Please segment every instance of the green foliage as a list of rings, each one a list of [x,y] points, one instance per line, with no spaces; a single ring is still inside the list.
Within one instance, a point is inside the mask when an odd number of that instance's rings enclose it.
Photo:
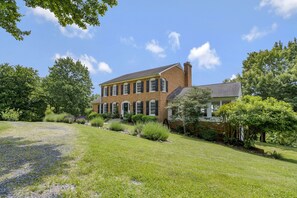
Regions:
[[[178,97],[175,99],[170,103],[169,104],[167,108],[172,109],[173,113],[172,118],[173,121],[182,121],[184,133],[186,134],[186,126],[190,124],[191,124],[196,127],[198,125],[200,114],[201,116],[201,109],[207,107],[207,103],[210,101],[211,93],[209,89],[202,89],[197,87],[193,87],[187,91],[185,95]]]
[[[66,1],[56,1],[53,4],[52,0],[45,0],[41,1],[37,0],[24,0],[26,6],[33,8],[40,7],[48,10],[53,13],[58,20],[59,24],[64,27],[67,25],[77,25],[79,28],[86,29],[88,25],[95,26],[100,26],[99,16],[104,16],[109,7],[117,6],[117,0],[104,0],[100,1],[88,0],[82,1],[78,0]],[[22,14],[20,14],[19,9],[15,0],[9,0],[0,3],[1,7],[0,18],[0,26],[9,33],[17,40],[23,40],[23,37],[30,34],[30,31],[23,31],[19,29],[17,24],[21,21]]]
[[[90,121],[91,125],[91,126],[98,127],[102,127],[104,123],[104,122],[103,118],[99,117],[95,118],[94,118]]]
[[[140,114],[136,114],[138,115],[132,115],[131,118],[132,122],[136,124],[139,123],[155,122],[157,121],[157,117],[156,116],[152,116]]]
[[[76,119],[76,123],[81,124],[85,124],[86,123],[86,119],[82,117]]]
[[[166,127],[159,123],[153,122],[149,122],[144,125],[142,130],[141,133],[141,137],[151,140],[155,140],[154,141],[158,140],[162,141],[166,141],[169,136],[170,132],[170,130]]]
[[[45,111],[45,115],[53,114],[55,109],[56,108],[49,106],[51,105],[47,105],[47,107]]]
[[[134,128],[135,129],[130,131],[130,135],[136,136],[141,134],[142,130],[144,125],[142,123],[138,122],[137,123]]]
[[[7,109],[19,109],[22,113],[19,118],[19,120],[26,121],[35,121],[42,120],[46,108],[45,97],[44,92],[41,86],[41,80],[39,76],[37,71],[32,68],[27,68],[19,65],[13,66],[6,64],[0,64],[0,112],[1,112]]]
[[[91,108],[85,108],[84,112],[87,117],[93,112],[93,109]]]
[[[157,121],[157,117],[155,116],[143,115],[142,119],[144,123],[152,122],[156,122]]]
[[[75,117],[72,115],[67,115],[63,118],[63,122],[66,123],[71,124],[75,121]]]
[[[115,131],[124,131],[124,126],[119,122],[111,122],[111,123],[109,127],[110,130]]]
[[[88,120],[92,120],[94,118],[100,117],[100,115],[96,112],[91,112],[88,116]]]
[[[208,128],[204,128],[200,130],[202,131],[199,133],[202,138],[208,141],[216,141],[217,139],[218,134],[214,129]]]
[[[92,84],[89,73],[88,69],[79,61],[75,62],[71,58],[61,58],[56,60],[54,66],[49,68],[49,75],[44,79],[43,83],[44,89],[46,92],[48,102],[51,106],[55,108],[56,113],[68,112],[69,113],[76,116],[83,115],[85,110],[89,105],[89,98],[91,94]]]
[[[267,155],[275,159],[284,159],[284,157],[282,156],[283,155],[274,150],[273,152],[266,152]]]
[[[295,38],[294,41],[290,41],[287,46],[283,46],[281,42],[276,43],[271,50],[267,50],[256,52],[249,53],[247,59],[243,61],[243,66],[242,77],[239,78],[242,83],[243,89],[243,95],[253,95],[260,96],[264,99],[271,97],[287,102],[293,105],[295,111],[297,111],[297,83],[296,85],[297,77],[297,41]]]
[[[270,133],[278,131],[283,133],[284,132],[295,135],[297,132],[297,117],[290,104],[283,101],[278,101],[273,98],[268,98],[265,100],[258,96],[245,96],[235,102],[223,105],[218,111],[218,115],[223,117],[224,121],[229,123],[235,127],[244,127],[244,146],[248,148],[252,146],[259,133],[263,132]]]
[[[136,123],[140,123],[143,122],[143,116],[145,115],[141,114],[135,114],[137,115],[133,115],[131,119],[132,119],[132,122],[136,124]]]
[[[22,113],[21,111],[13,109],[7,109],[1,113],[2,119],[8,121],[19,121],[19,118]]]
[[[132,121],[132,119],[133,113],[127,113],[125,114],[124,115],[123,120],[131,123]]]
[[[106,121],[110,120],[112,118],[112,114],[110,113],[104,113],[99,115],[103,117],[102,118]]]
[[[71,124],[73,123],[75,119],[73,115],[67,113],[63,113],[59,114],[51,113],[52,114],[48,114],[44,117],[44,121],[47,122],[62,122]]]

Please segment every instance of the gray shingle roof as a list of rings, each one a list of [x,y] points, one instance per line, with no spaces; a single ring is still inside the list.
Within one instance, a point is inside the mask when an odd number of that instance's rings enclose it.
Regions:
[[[234,82],[230,83],[223,83],[206,85],[194,86],[196,87],[203,88],[207,88],[211,90],[211,97],[214,98],[234,97],[240,97],[241,95],[241,83],[239,82],[232,83]],[[167,100],[172,100],[178,96],[182,96],[186,94],[191,88],[191,87],[180,88],[180,87],[175,90],[169,95],[168,94]]]
[[[124,75],[121,76],[110,80],[102,83],[100,85],[113,83],[118,82],[120,82],[135,79],[144,77],[149,76],[157,75],[161,72],[171,67],[176,66],[181,67],[180,63],[176,63],[174,64],[173,64],[165,66],[155,68],[141,71],[128,74]]]

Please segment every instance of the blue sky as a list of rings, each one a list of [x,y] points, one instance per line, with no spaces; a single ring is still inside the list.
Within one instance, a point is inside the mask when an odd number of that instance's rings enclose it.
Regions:
[[[274,42],[281,40],[285,44],[296,37],[297,27],[297,0],[226,0],[222,1],[212,0],[205,1],[195,0],[164,0],[160,1],[154,0],[147,1],[139,0],[119,0],[119,5],[109,10],[101,20],[101,27],[91,27],[83,31],[74,26],[64,28],[59,25],[55,17],[47,10],[39,8],[33,9],[25,7],[22,1],[18,1],[21,13],[25,15],[19,25],[24,30],[32,30],[31,34],[22,41],[18,41],[0,28],[0,63],[19,64],[37,69],[41,76],[47,76],[48,68],[54,64],[55,58],[70,56],[77,60],[81,60],[89,69],[94,86],[94,93],[99,93],[99,83],[124,74],[137,71],[179,62],[191,61],[193,68],[193,84],[198,85],[222,82],[226,78],[230,78],[233,74],[241,73],[242,62],[250,52],[272,48]]]

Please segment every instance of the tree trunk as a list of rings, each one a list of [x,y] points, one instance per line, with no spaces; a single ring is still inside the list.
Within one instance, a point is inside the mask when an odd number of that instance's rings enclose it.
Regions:
[[[266,142],[266,133],[265,132],[261,132],[260,141],[261,142]]]

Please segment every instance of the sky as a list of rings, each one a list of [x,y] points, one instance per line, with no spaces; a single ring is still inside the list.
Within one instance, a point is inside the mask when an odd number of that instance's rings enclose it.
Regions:
[[[89,69],[95,93],[99,93],[99,84],[110,79],[129,73],[161,66],[189,61],[193,66],[192,71],[193,85],[199,85],[219,83],[227,78],[231,78],[242,71],[242,63],[247,57],[249,52],[271,49],[275,42],[281,41],[285,44],[296,37],[297,29],[297,0],[210,0],[206,1],[198,0],[119,0],[117,6],[109,9],[105,16],[100,19],[101,25],[83,30],[74,25],[65,27],[61,27],[53,14],[47,10],[38,7],[33,9],[25,6],[23,1],[19,0],[17,2],[21,12],[24,16],[18,26],[23,30],[31,30],[31,34],[22,41],[17,41],[9,34],[0,28],[0,63],[18,64],[36,69],[42,77],[48,75],[48,68],[54,65],[55,59],[68,56],[80,61]]]

